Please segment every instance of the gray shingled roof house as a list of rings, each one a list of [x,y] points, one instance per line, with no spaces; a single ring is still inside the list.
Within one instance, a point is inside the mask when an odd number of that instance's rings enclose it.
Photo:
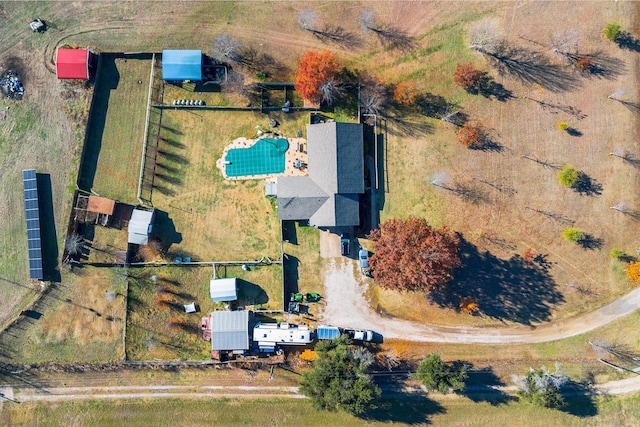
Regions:
[[[363,129],[361,124],[331,122],[307,125],[308,165],[308,176],[293,176],[279,177],[277,183],[278,215],[281,220],[308,220],[310,225],[321,227],[352,226],[359,226],[359,194],[364,193]]]

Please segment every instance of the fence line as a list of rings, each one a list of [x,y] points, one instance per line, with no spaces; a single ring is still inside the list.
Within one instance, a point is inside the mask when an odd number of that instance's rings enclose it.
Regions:
[[[148,133],[150,117],[151,101],[154,80],[155,58],[155,53],[152,55],[149,86],[147,103],[146,116],[143,140],[143,145],[142,152],[138,186],[137,195],[137,199],[140,204],[144,204],[141,198],[143,176],[146,159],[146,155],[148,142]]]

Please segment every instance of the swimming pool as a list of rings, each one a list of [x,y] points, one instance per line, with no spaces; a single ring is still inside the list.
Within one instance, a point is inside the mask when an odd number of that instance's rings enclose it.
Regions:
[[[286,152],[289,146],[287,139],[283,138],[272,138],[267,137],[259,139],[253,146],[245,148],[237,148],[229,149],[224,160],[225,164],[225,172],[228,177],[233,177],[257,175],[265,175],[282,173],[285,169],[285,164]]]

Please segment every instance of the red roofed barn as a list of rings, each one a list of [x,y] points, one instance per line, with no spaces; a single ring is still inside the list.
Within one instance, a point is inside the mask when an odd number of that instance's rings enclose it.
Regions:
[[[89,79],[90,72],[89,70],[92,65],[92,55],[90,51],[86,49],[68,49],[60,48],[57,51],[56,66],[56,71],[58,79]]]

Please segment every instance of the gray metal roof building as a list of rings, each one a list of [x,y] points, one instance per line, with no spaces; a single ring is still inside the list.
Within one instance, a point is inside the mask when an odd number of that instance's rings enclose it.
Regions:
[[[332,122],[308,125],[307,129],[308,151],[308,176],[295,176],[279,177],[277,185],[278,212],[280,220],[308,220],[311,225],[326,227],[359,225],[359,194],[364,193],[364,164],[363,129],[361,124]]]
[[[211,334],[212,350],[225,350],[229,351],[240,350],[249,350],[249,311],[242,310],[240,311],[216,311],[211,314]]]

